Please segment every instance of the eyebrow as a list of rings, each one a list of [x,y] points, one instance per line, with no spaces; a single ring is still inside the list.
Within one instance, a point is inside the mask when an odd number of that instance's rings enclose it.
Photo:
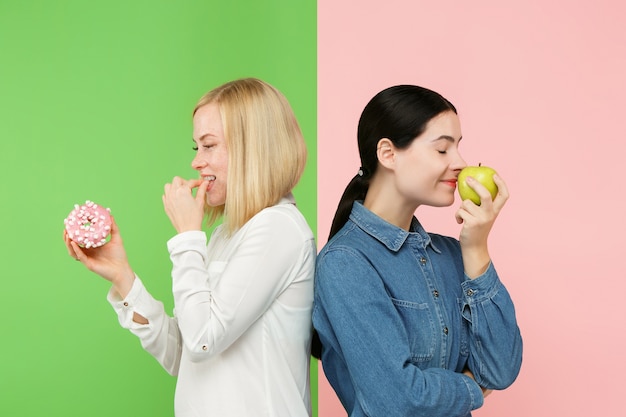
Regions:
[[[449,142],[454,143],[456,142],[456,139],[454,137],[447,135],[442,135],[437,138],[433,139],[433,143],[434,142],[441,140],[445,140]],[[458,140],[460,142],[462,138],[461,136]]]
[[[204,141],[208,137],[218,137],[214,134],[210,133],[206,133],[199,137],[197,141],[192,136],[192,141],[195,142],[200,142]]]

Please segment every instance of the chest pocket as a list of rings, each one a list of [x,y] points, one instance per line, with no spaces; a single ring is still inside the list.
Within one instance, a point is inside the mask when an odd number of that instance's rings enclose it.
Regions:
[[[412,362],[419,363],[429,361],[433,358],[435,351],[436,344],[435,340],[435,329],[432,314],[427,303],[418,303],[390,298],[396,309],[406,330]]]

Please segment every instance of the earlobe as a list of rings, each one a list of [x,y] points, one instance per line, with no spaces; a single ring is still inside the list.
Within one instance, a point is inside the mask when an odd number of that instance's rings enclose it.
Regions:
[[[387,138],[383,138],[378,141],[377,147],[377,157],[380,164],[384,167],[389,169],[393,168],[395,161],[395,148],[391,140]]]

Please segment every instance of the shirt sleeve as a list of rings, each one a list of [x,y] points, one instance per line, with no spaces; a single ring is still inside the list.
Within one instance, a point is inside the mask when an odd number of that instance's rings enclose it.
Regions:
[[[118,315],[118,319],[122,327],[128,329],[140,339],[143,348],[155,357],[168,373],[177,376],[180,362],[182,343],[176,320],[167,315],[161,302],[153,298],[148,292],[140,279],[136,276],[131,289],[126,298],[121,299],[117,293],[111,289],[106,297]],[[135,312],[146,318],[149,324],[140,324],[133,321],[133,316]]]
[[[482,275],[474,279],[468,279],[462,283],[464,295],[463,318],[468,321],[470,329],[470,353],[468,365],[478,383],[483,387],[491,389],[504,389],[513,383],[520,371],[522,359],[522,338],[516,319],[514,305],[508,292],[500,280],[493,265],[491,263],[486,272]]]
[[[420,369],[410,361],[409,336],[376,271],[362,255],[348,247],[342,250],[332,249],[317,259],[314,324],[322,322],[326,329],[318,328],[325,350],[332,349],[336,351],[331,356],[322,355],[322,365],[341,368],[338,373],[332,371],[336,375],[335,388],[344,389],[341,385],[349,381],[353,384],[354,392],[345,392],[343,397],[352,397],[366,415],[383,415],[404,416],[427,415],[433,417],[465,416],[483,404],[482,388],[468,376],[441,368]],[[349,408],[355,408],[357,404],[343,404]],[[340,362],[333,363],[338,357]]]
[[[248,222],[244,234],[226,262],[222,262],[219,280],[216,285],[209,285],[210,266],[207,261],[206,235],[201,232],[185,232],[168,241],[168,246],[173,264],[172,274],[175,311],[184,344],[188,350],[192,361],[202,361],[222,352],[238,339],[271,305],[290,284],[291,277],[298,275],[291,272],[307,263],[303,259],[311,254],[311,241],[302,232],[293,219],[277,210],[269,210],[260,213]]]

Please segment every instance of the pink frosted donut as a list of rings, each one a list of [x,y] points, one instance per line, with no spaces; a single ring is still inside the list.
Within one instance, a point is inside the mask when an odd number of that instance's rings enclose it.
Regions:
[[[105,244],[110,233],[112,223],[109,208],[104,208],[91,201],[87,200],[84,205],[78,205],[77,203],[64,221],[65,228],[70,238],[82,247],[89,248],[99,247]]]

